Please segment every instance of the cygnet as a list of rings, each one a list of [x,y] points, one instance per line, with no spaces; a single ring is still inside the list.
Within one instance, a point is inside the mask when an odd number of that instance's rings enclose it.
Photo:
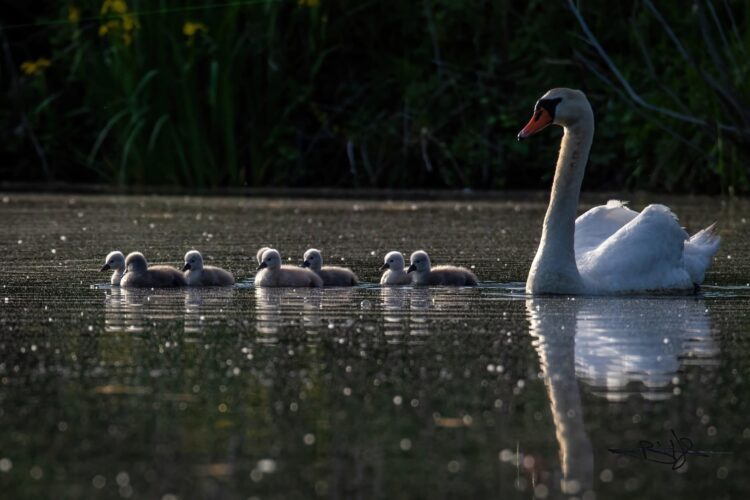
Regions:
[[[407,271],[409,273],[414,273],[414,284],[421,286],[435,286],[439,285],[452,286],[477,286],[477,278],[472,272],[465,268],[452,266],[438,266],[431,269],[431,264],[428,254],[424,251],[420,250],[413,253],[410,259],[411,264]]]
[[[255,277],[255,285],[261,287],[319,287],[323,286],[322,279],[311,270],[294,266],[285,265],[281,266],[281,257],[278,251],[274,249],[267,249],[262,255],[261,262],[258,267],[258,272]]]
[[[125,260],[126,272],[121,281],[121,287],[142,287],[149,288],[186,286],[187,282],[185,276],[177,269],[167,266],[153,266],[149,267],[146,258],[139,252],[131,252]]]
[[[358,284],[358,278],[350,269],[333,266],[322,266],[323,261],[322,256],[320,251],[316,249],[308,249],[304,255],[304,261],[302,266],[310,269],[322,279],[324,286],[354,286]]]
[[[212,266],[204,266],[202,256],[200,252],[196,250],[192,250],[186,253],[182,270],[185,274],[188,286],[228,286],[233,285],[235,281],[231,273],[223,269]]]
[[[104,272],[110,270],[114,271],[111,277],[111,285],[115,286],[119,286],[123,275],[125,272],[125,255],[120,251],[112,251],[106,256],[105,263],[101,268],[99,272]]]
[[[263,247],[259,249],[256,255],[256,257],[258,264],[261,264],[262,262],[262,258],[265,251],[270,249],[270,247]]]
[[[381,271],[385,270],[381,278],[380,283],[382,285],[407,285],[412,283],[412,278],[405,270],[405,261],[403,255],[397,251],[391,251],[384,257],[384,263],[380,268]]]

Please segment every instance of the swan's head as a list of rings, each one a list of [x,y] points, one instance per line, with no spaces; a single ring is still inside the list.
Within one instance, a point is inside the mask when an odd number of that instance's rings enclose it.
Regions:
[[[262,259],[264,252],[270,249],[270,247],[263,247],[259,249],[256,255],[256,258],[259,264],[261,263],[263,259]]]
[[[392,251],[387,254],[384,259],[384,263],[380,269],[382,271],[388,269],[395,271],[403,271],[405,266],[405,261],[403,256],[400,252],[396,251]]]
[[[257,270],[267,269],[279,269],[281,266],[281,257],[278,251],[274,249],[268,249],[263,252],[260,263]]]
[[[410,258],[410,265],[407,271],[409,273],[414,271],[421,272],[426,272],[430,271],[431,267],[431,263],[428,254],[424,251],[420,250],[413,253]]]
[[[104,265],[101,267],[100,272],[103,272],[109,270],[120,270],[120,271],[125,269],[125,257],[123,253],[119,251],[114,251],[109,253],[106,257]]]
[[[142,253],[138,252],[132,252],[126,257],[125,262],[126,272],[143,272],[147,270],[148,266],[147,260]]]
[[[198,271],[203,269],[203,260],[202,256],[200,252],[196,250],[192,250],[187,252],[184,258],[184,266],[182,267],[182,271],[192,270],[193,271]]]
[[[532,117],[525,127],[517,135],[519,141],[539,132],[551,124],[567,127],[575,125],[581,118],[592,116],[592,111],[588,100],[582,91],[565,88],[556,88],[549,91],[536,102]]]
[[[310,249],[305,252],[304,257],[304,261],[302,266],[309,268],[315,271],[319,271],[322,266],[322,256],[320,251],[316,249]]]

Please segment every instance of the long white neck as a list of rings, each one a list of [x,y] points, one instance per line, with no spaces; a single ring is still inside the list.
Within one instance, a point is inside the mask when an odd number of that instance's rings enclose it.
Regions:
[[[577,293],[582,291],[583,284],[576,265],[574,246],[575,222],[581,186],[593,138],[594,128],[593,114],[589,111],[581,116],[575,125],[564,127],[564,133],[558,158],[550,201],[545,217],[540,244],[528,276],[526,288],[528,293]]]

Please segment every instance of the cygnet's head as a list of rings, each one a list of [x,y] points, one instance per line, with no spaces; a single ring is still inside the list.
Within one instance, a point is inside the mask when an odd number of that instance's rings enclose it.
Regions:
[[[184,266],[182,267],[182,271],[192,270],[193,271],[198,271],[203,269],[203,260],[202,256],[198,250],[192,250],[187,252],[184,258]]]
[[[425,272],[430,271],[431,267],[431,263],[428,254],[423,250],[413,252],[410,258],[410,265],[407,271],[409,273],[414,271],[421,272]]]
[[[274,269],[279,269],[281,266],[281,257],[278,251],[274,249],[267,249],[262,255],[260,263],[257,270],[267,269],[266,268],[273,270]]]
[[[304,255],[304,261],[301,267],[306,267],[311,269],[315,271],[319,271],[322,267],[322,256],[320,251],[316,249],[311,248],[306,251]]]
[[[258,264],[262,263],[263,257],[264,252],[270,249],[270,247],[263,247],[259,249],[256,255],[256,258],[258,262]]]
[[[593,119],[593,113],[589,102],[584,93],[579,90],[564,88],[556,88],[550,90],[536,102],[534,109],[533,116],[527,124],[518,135],[518,140],[524,139],[539,132],[551,124],[567,127],[573,126],[583,119]]]
[[[403,256],[400,252],[396,251],[392,251],[385,255],[384,264],[380,268],[381,271],[389,269],[393,271],[403,271],[405,266],[405,261]]]
[[[126,272],[142,272],[147,270],[148,266],[147,260],[142,253],[138,252],[132,252],[126,257],[125,262]]]
[[[123,253],[119,251],[114,251],[109,253],[106,257],[104,265],[101,267],[100,272],[103,272],[109,270],[125,270],[125,257]]]

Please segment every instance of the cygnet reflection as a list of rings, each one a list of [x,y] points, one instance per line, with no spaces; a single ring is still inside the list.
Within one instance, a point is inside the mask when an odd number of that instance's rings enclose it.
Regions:
[[[322,293],[320,289],[311,288],[256,287],[255,292],[255,312],[256,330],[260,335],[257,341],[265,343],[275,343],[279,340],[277,335],[281,329],[292,326],[301,327],[308,333],[317,334],[321,323]]]
[[[142,331],[156,320],[166,320],[179,318],[183,309],[186,289],[158,289],[113,287],[105,291],[104,311],[105,325],[105,330],[109,332],[138,332]]]
[[[402,341],[401,337],[406,334],[409,316],[409,312],[406,307],[410,296],[411,289],[402,287],[383,286],[380,290],[380,294],[383,308],[384,334],[390,343],[397,343]]]
[[[198,333],[203,331],[208,327],[224,320],[224,313],[225,309],[232,306],[232,298],[236,296],[237,290],[233,287],[220,287],[211,289],[193,288],[188,288],[183,290],[184,296],[184,331],[187,333]]]

